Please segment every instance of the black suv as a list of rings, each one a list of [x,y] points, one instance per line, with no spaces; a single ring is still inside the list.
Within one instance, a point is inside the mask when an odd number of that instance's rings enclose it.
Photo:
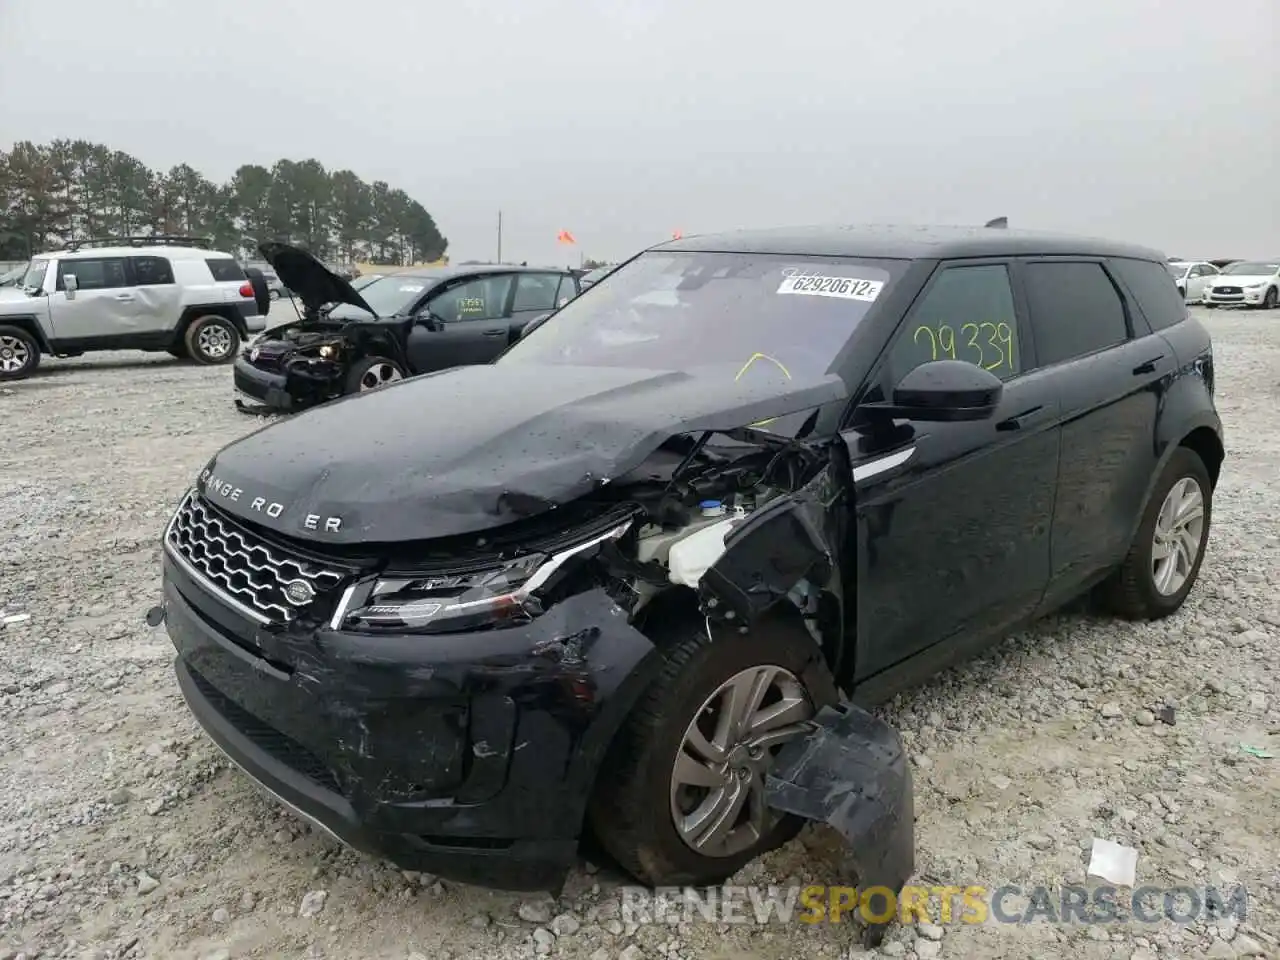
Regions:
[[[304,249],[272,241],[258,249],[304,308],[298,319],[263,332],[234,362],[235,405],[244,412],[294,412],[342,396],[367,392],[411,376],[460,365],[490,362],[517,339],[526,325],[578,295],[578,279],[568,270],[491,265],[407,269],[375,279],[355,290],[348,279],[329,269]]]
[[[1224,457],[1209,334],[1187,311],[1159,252],[1108,242],[989,229],[813,229],[693,237],[646,250],[537,326],[494,363],[432,374],[304,413],[247,436],[217,453],[182,500],[164,535],[163,603],[181,692],[203,728],[252,779],[353,846],[444,877],[508,888],[556,888],[587,829],[632,875],[649,884],[713,883],[794,834],[799,822],[769,812],[762,785],[776,752],[838,698],[875,700],[1092,589],[1122,617],[1154,619],[1176,612],[1195,582],[1209,532],[1211,499]]]

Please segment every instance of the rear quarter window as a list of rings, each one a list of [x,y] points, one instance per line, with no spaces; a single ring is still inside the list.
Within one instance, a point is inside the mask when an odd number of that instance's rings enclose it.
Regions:
[[[215,281],[220,282],[236,282],[243,283],[247,278],[241,266],[232,258],[218,258],[205,260]]]
[[[1134,299],[1154,331],[1166,329],[1184,320],[1188,315],[1184,301],[1172,277],[1163,265],[1147,261],[1128,259],[1116,259],[1111,262],[1113,268]]]

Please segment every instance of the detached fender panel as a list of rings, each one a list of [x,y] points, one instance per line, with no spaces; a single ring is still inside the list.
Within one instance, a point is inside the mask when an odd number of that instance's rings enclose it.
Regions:
[[[814,719],[814,731],[784,747],[765,783],[766,802],[775,809],[832,827],[845,839],[848,850],[845,863],[850,882],[862,889],[887,888],[897,897],[914,871],[914,800],[911,774],[901,739],[895,730],[866,711],[850,703],[823,708]],[[883,938],[885,924],[870,929],[867,940],[874,943]],[[873,904],[875,913],[883,908]]]

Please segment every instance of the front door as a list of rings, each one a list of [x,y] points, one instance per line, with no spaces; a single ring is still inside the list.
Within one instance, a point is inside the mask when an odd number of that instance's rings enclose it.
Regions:
[[[429,299],[426,305],[434,324],[414,323],[408,338],[408,354],[414,375],[457,366],[487,363],[494,359],[510,344],[509,307],[513,276],[509,274],[494,274],[463,279],[448,285]]]
[[[1024,311],[1018,304],[1007,262],[950,263],[939,268],[890,344],[862,400],[890,399],[892,386],[917,365],[936,359],[959,359],[983,366],[1005,381],[1002,403],[990,419],[974,422],[904,422],[894,436],[879,437],[860,427],[843,433],[853,463],[857,594],[854,681],[858,683],[939,643],[994,633],[1035,610],[1049,580],[1051,524],[1059,455],[1059,400],[1051,379],[1034,372]]]
[[[146,332],[144,321],[145,314],[129,278],[126,259],[122,257],[105,257],[93,259],[63,259],[59,261],[56,288],[50,299],[50,310],[53,325],[58,341],[101,342]],[[76,276],[77,288],[74,299],[67,299],[64,280],[67,275]]]

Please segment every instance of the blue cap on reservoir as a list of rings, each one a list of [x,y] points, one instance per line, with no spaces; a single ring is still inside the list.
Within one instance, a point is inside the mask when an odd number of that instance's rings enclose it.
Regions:
[[[723,515],[725,512],[725,508],[722,502],[718,500],[705,500],[699,504],[701,512],[704,517],[714,517]]]

